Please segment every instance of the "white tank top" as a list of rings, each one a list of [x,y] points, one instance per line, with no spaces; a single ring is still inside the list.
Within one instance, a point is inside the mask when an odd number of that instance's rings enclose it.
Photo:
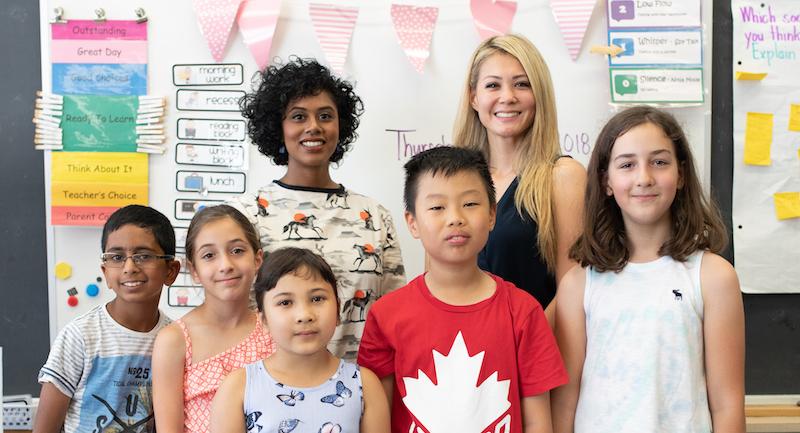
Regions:
[[[699,251],[691,255],[686,262],[679,262],[666,255],[650,263],[628,263],[620,273],[608,272],[600,273],[588,267],[584,298],[587,344],[575,422],[575,433],[669,432],[706,433],[711,432],[711,420],[707,397],[704,363],[703,304],[700,282],[700,268],[703,252]]]

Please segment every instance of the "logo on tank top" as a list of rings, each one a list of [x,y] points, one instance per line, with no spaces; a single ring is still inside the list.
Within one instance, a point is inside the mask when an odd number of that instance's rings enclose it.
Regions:
[[[679,289],[675,289],[671,291],[674,295],[674,299],[677,301],[682,301],[682,294]]]

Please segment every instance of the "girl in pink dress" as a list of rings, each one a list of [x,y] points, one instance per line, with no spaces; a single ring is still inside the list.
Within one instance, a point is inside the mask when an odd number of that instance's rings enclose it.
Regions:
[[[204,287],[205,299],[201,305],[159,333],[153,351],[153,394],[157,431],[164,433],[208,433],[211,402],[221,382],[231,371],[268,356],[274,351],[274,345],[256,313],[249,308],[252,283],[263,260],[259,239],[252,225],[238,210],[225,205],[204,208],[195,215],[188,230],[186,244],[186,255],[192,278]]]

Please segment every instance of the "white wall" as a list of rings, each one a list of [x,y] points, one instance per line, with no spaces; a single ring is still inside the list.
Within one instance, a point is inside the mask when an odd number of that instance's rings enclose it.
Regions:
[[[378,199],[392,212],[397,226],[408,277],[421,273],[423,266],[423,252],[419,243],[411,238],[404,226],[402,214],[402,164],[408,159],[401,148],[398,155],[398,133],[386,130],[415,130],[405,135],[406,141],[414,144],[450,142],[452,126],[469,56],[480,41],[470,15],[469,0],[417,1],[416,5],[437,5],[440,9],[425,75],[416,74],[397,42],[390,16],[390,0],[330,0],[327,2],[361,6],[344,75],[355,82],[366,109],[359,131],[360,137],[339,168],[334,170],[334,178],[350,188]],[[566,49],[547,0],[520,0],[512,30],[530,38],[542,52],[553,74],[559,114],[559,128],[562,136],[588,134],[591,144],[613,109],[609,106],[608,67],[605,56],[589,54],[588,47],[607,43],[605,1],[599,1],[589,26],[579,58],[573,63]],[[103,3],[109,19],[134,19],[133,8],[143,6],[149,15],[149,93],[165,95],[174,102],[176,88],[171,81],[172,64],[213,62],[195,22],[190,0],[143,0],[133,3],[123,0],[111,0],[93,3],[82,0],[41,0],[43,20],[47,20],[56,6],[64,7],[68,19],[93,18],[93,9]],[[105,288],[100,298],[88,298],[82,288],[101,274],[98,261],[100,228],[55,227],[50,230],[48,254],[50,267],[51,337],[73,317],[112,297],[112,293]],[[285,58],[290,55],[323,57],[308,16],[308,1],[284,0],[272,51],[273,55]],[[150,157],[150,204],[171,217],[174,199],[198,195],[175,192],[175,173],[178,169],[174,157],[176,111],[172,107],[167,119],[168,154]],[[698,166],[707,186],[709,177],[710,94],[703,106],[672,110],[684,124],[695,151]],[[282,175],[282,168],[273,166],[252,148],[247,186],[254,188]],[[256,67],[239,35],[233,35],[224,62],[243,63],[245,70],[245,88]],[[710,93],[711,61],[711,0],[703,0],[705,33],[705,84]],[[50,68],[48,50],[49,26],[42,25],[43,66],[43,89],[50,88]],[[52,274],[53,264],[62,260],[71,262],[74,276],[68,281],[56,281]],[[71,308],[66,305],[66,290],[75,285],[81,293],[79,307]],[[589,156],[573,148],[569,153],[585,165]],[[185,313],[186,309],[168,308],[162,298],[162,304],[172,317]]]

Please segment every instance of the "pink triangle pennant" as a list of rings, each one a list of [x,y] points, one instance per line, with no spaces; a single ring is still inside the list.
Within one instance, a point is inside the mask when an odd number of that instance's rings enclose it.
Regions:
[[[201,33],[206,40],[214,60],[218,62],[222,61],[232,26],[237,14],[241,0],[193,0],[193,8],[196,14]]]
[[[391,4],[392,21],[400,43],[414,68],[420,73],[424,73],[425,62],[431,54],[429,49],[438,14],[438,7],[419,7],[408,5]]]
[[[360,10],[356,7],[347,7],[317,3],[310,3],[309,6],[312,23],[323,51],[331,67],[340,75],[343,71],[352,34]]]
[[[572,59],[576,60],[580,52],[581,45],[594,8],[598,0],[550,0],[552,10],[559,26],[566,45]]]
[[[474,22],[482,40],[492,36],[505,34],[509,33],[517,7],[517,0],[471,0],[471,10]]]
[[[271,46],[280,10],[281,0],[244,0],[240,9],[237,23],[242,36],[243,41],[249,48],[255,60],[259,70],[265,69],[269,62]]]

